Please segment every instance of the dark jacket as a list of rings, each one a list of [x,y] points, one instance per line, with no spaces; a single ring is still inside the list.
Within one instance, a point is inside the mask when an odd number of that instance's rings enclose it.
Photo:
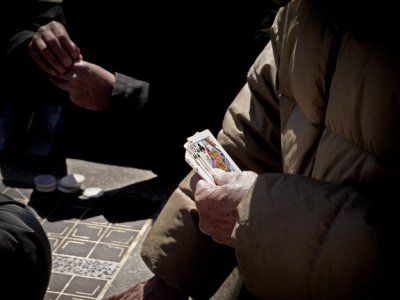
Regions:
[[[41,10],[45,12],[23,22],[12,39],[10,56],[10,89],[24,95],[14,97],[12,103],[23,102],[18,106],[34,105],[38,102],[69,104],[64,94],[54,96],[55,91],[49,87],[46,76],[29,58],[26,50],[27,42],[39,24],[44,24],[54,18],[64,23],[72,39],[80,48],[85,60],[99,65],[111,72],[118,72],[111,112],[115,117],[106,120],[103,113],[97,122],[98,113],[80,113],[82,121],[74,127],[73,143],[84,146],[90,138],[92,146],[109,148],[110,154],[116,151],[110,145],[126,139],[128,131],[133,138],[152,144],[151,148],[161,145],[176,145],[163,148],[170,152],[164,156],[175,157],[184,165],[181,145],[187,137],[202,128],[216,129],[220,127],[221,117],[226,107],[245,81],[246,71],[262,45],[255,40],[261,21],[275,7],[269,2],[263,3],[229,4],[229,8],[215,7],[211,1],[195,3],[191,5],[174,3],[163,4],[141,1],[132,6],[125,1],[98,3],[94,6],[81,1],[65,0],[62,5],[25,0],[32,6],[40,4]],[[131,147],[119,143],[118,152],[128,148],[126,155],[133,152]],[[111,135],[113,142],[97,143]],[[141,92],[149,83],[151,87],[145,93]],[[139,114],[136,110],[146,102]],[[75,122],[80,119],[75,114]],[[89,151],[93,155],[98,151]],[[20,86],[26,87],[21,92]]]

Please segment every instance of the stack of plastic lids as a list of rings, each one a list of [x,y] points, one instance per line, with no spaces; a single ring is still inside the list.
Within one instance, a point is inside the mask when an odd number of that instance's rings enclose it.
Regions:
[[[103,189],[96,187],[88,187],[82,191],[81,187],[86,178],[81,174],[73,173],[75,174],[70,174],[63,177],[57,181],[56,177],[50,174],[45,174],[39,175],[34,178],[35,187],[37,191],[42,192],[52,192],[56,190],[56,188],[61,192],[70,194],[74,193],[83,192],[78,199],[85,199],[96,198],[101,197],[104,193]]]
[[[85,176],[80,174],[72,174],[62,177],[58,182],[58,183],[57,187],[59,191],[66,193],[75,193],[79,191],[83,182],[85,181]]]
[[[57,186],[57,180],[54,175],[48,174],[41,174],[43,175],[39,175],[34,178],[34,182],[36,190],[40,192],[51,192],[55,190]]]
[[[67,175],[61,178],[58,182],[55,176],[50,174],[42,174],[34,177],[34,182],[36,190],[40,192],[53,192],[56,188],[62,192],[67,193],[75,193],[80,191],[82,183],[85,181],[85,176],[80,174],[73,174]]]

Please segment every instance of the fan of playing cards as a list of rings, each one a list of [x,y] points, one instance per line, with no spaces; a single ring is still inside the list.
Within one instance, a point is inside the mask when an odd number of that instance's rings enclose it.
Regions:
[[[214,183],[212,172],[212,168],[219,168],[228,172],[236,172],[240,171],[239,167],[234,162],[228,154],[219,143],[212,133],[208,129],[201,132],[199,132],[188,138],[184,146],[186,150],[185,155],[185,160],[203,179],[210,183]]]

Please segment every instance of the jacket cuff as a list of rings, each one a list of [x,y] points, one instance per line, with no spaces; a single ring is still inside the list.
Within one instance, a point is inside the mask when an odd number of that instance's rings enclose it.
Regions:
[[[125,106],[126,105],[134,106],[136,110],[139,109],[147,102],[149,94],[149,89],[150,83],[136,79],[119,73],[115,73],[116,80],[111,97],[111,109],[117,108],[121,105]]]

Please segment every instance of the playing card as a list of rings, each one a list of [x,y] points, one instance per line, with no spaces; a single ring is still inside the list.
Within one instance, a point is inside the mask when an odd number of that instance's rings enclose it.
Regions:
[[[219,168],[227,172],[240,171],[240,169],[208,129],[201,132],[199,132],[188,138],[184,146],[186,150],[185,157],[186,161],[196,170],[203,179],[213,183],[212,168]]]
[[[212,173],[212,169],[205,158],[204,158],[202,154],[191,142],[187,142],[184,146],[186,150],[199,166],[201,168],[207,173],[210,174]]]
[[[195,170],[197,174],[199,174],[202,178],[208,182],[213,183],[214,181],[211,174],[205,171],[193,157],[188,150],[185,153],[185,161],[191,166],[193,170]]]

